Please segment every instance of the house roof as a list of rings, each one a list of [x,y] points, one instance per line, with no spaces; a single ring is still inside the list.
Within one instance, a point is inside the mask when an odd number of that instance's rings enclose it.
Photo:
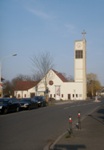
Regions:
[[[22,90],[27,90],[37,85],[39,81],[18,81],[15,86],[15,90],[19,90],[24,91]]]
[[[52,71],[64,82],[68,82],[68,80],[61,74],[63,73],[60,73],[55,70]]]

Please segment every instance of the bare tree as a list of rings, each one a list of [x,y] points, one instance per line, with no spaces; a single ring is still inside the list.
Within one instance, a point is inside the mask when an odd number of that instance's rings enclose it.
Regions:
[[[33,73],[32,79],[36,81],[42,80],[40,79],[42,78],[40,74],[41,73],[36,72],[35,73],[34,75]]]
[[[11,80],[14,81],[16,80],[17,81],[31,81],[32,79],[32,77],[28,75],[23,75],[21,74],[19,75],[13,79]]]
[[[18,81],[33,81],[31,77],[27,75],[18,75],[18,76],[12,79],[12,81],[7,80],[9,81],[6,80],[4,81],[3,86],[3,95],[6,96],[10,97],[11,95],[13,97],[14,96],[14,92],[15,86]]]
[[[50,54],[51,53],[45,52],[43,52],[37,56],[36,55],[31,58],[33,65],[35,73],[38,73],[41,77],[42,79],[44,77],[49,70],[53,68],[53,60]]]
[[[3,84],[3,93],[4,97],[9,97],[14,95],[14,93],[12,85],[10,81],[5,81]]]
[[[49,70],[53,68],[54,64],[53,66],[53,59],[49,52],[43,52],[37,56],[33,56],[31,59],[34,69],[35,75],[36,75],[40,76],[38,77],[42,79],[44,76],[45,80],[44,84],[45,86],[45,92],[47,89],[47,74]]]

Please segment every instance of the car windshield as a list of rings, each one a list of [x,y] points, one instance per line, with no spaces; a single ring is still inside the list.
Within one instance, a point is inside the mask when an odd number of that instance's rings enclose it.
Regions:
[[[43,101],[44,99],[44,97],[42,96],[35,96],[34,99],[39,101]]]
[[[35,96],[34,99],[39,100],[39,97],[37,96]]]
[[[0,99],[0,104],[4,104],[8,103],[8,99]]]
[[[32,97],[31,101],[35,102],[39,101],[37,99],[33,98]]]
[[[3,99],[0,99],[0,104],[3,104]]]
[[[20,102],[28,103],[32,100],[28,99],[24,99],[20,100]]]

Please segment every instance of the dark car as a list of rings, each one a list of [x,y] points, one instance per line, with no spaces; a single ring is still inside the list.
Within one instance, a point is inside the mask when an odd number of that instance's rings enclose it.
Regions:
[[[0,112],[6,114],[6,113],[16,111],[17,113],[20,109],[20,105],[17,99],[13,98],[0,98]]]
[[[31,109],[39,107],[38,106],[36,102],[34,100],[33,102],[31,98],[23,98],[19,100],[20,105],[21,109],[22,111],[22,109],[26,109],[30,110]]]
[[[46,101],[44,96],[35,96],[32,100],[36,102],[37,102],[38,106],[39,107],[43,107],[47,105]]]

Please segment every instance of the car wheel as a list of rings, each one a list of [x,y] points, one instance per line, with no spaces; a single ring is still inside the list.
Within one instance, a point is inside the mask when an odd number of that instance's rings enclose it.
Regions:
[[[32,109],[31,108],[31,106],[28,106],[28,110]]]
[[[41,103],[41,107],[44,107],[44,105],[45,104]]]
[[[8,112],[8,108],[5,108],[3,112],[5,113],[3,114],[7,114]]]
[[[16,112],[19,112],[20,108],[18,106],[16,109]]]

